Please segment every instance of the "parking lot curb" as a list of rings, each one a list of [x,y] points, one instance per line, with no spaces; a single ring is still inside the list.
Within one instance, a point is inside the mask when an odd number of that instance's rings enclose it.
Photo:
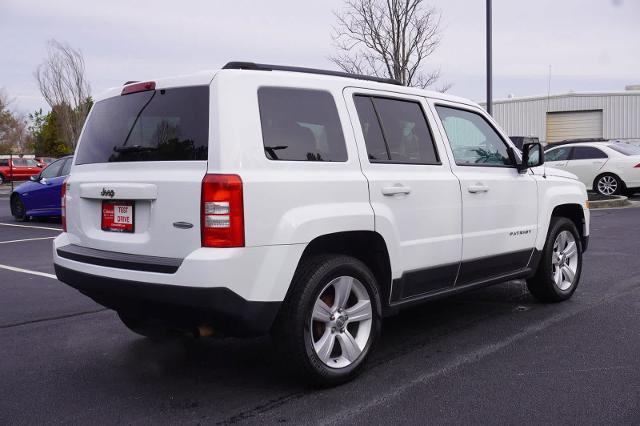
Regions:
[[[611,208],[615,208],[624,207],[631,205],[631,203],[626,196],[612,196],[612,199],[595,201],[589,201],[589,209]]]

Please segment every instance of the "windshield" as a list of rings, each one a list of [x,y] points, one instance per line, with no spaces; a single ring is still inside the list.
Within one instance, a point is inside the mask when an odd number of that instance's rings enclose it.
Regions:
[[[198,86],[141,92],[110,98],[96,103],[93,107],[79,143],[76,164],[136,161],[168,161],[207,160],[209,109],[209,86]]]
[[[612,144],[608,147],[618,152],[627,156],[640,155],[640,147],[638,146],[627,144]]]

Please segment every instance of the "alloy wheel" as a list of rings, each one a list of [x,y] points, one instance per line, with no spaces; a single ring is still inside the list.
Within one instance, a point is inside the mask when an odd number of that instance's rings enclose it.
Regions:
[[[598,181],[597,186],[598,192],[604,195],[612,195],[617,192],[618,186],[618,182],[616,178],[612,176],[607,175],[602,177]]]
[[[366,288],[358,279],[348,276],[342,276],[332,280],[320,293],[316,300],[311,317],[311,333],[309,333],[311,344],[316,354],[325,365],[332,368],[344,368],[356,361],[366,346],[371,334],[373,315],[372,304]]]
[[[578,267],[579,258],[578,255],[578,246],[572,233],[566,230],[558,234],[555,240],[552,253],[552,277],[558,289],[565,291],[569,290],[573,284]]]

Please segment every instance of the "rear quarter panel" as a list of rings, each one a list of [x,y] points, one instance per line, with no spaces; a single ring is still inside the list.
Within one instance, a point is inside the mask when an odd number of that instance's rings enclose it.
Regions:
[[[353,131],[342,95],[344,85],[326,78],[309,76],[300,77],[277,73],[226,70],[218,73],[212,84],[210,142],[208,173],[238,173],[243,181],[246,246],[292,244],[305,244],[319,236],[343,231],[374,230],[373,211],[369,203],[368,185],[360,167]],[[348,158],[346,162],[277,161],[267,159],[264,151],[257,92],[263,86],[288,87],[321,90],[329,92],[335,100],[346,144]]]

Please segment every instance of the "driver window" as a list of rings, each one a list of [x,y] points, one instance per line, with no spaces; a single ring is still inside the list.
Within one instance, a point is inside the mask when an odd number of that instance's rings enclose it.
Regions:
[[[63,159],[64,160],[59,160],[52,163],[45,168],[41,173],[41,178],[46,178],[48,179],[53,178],[58,176],[58,172],[59,172],[65,160]]]
[[[562,147],[560,148],[556,148],[549,151],[545,153],[545,161],[566,161],[569,157],[572,147]]]
[[[443,125],[457,165],[498,166],[511,166],[512,162],[509,157],[506,145],[497,133],[481,115],[468,111],[441,106],[436,107]]]

